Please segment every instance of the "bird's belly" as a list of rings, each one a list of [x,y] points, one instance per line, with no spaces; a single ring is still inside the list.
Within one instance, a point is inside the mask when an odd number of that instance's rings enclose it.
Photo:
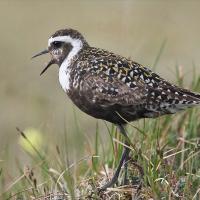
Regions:
[[[70,98],[75,105],[81,110],[91,116],[96,117],[94,118],[99,118],[104,119],[105,115],[105,110],[100,106],[99,105],[92,102],[87,99],[85,95],[81,95],[77,92],[76,92],[69,90],[67,93]]]
[[[83,95],[78,92],[76,92],[71,90],[67,92],[68,95],[74,104],[81,110],[91,116],[95,118],[102,119],[108,121],[112,123],[119,124],[123,124],[128,122],[126,121],[133,121],[138,119],[141,117],[141,113],[140,113],[131,106],[128,106],[126,107],[122,105],[109,105],[107,106],[103,105],[99,105],[98,103],[88,100],[88,98],[87,94],[85,95]],[[130,111],[131,109],[131,113]]]

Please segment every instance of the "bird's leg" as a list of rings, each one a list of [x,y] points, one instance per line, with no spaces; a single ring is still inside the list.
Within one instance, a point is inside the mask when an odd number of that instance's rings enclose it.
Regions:
[[[127,135],[125,128],[121,125],[120,124],[119,128],[121,132],[125,137],[126,138],[125,143],[126,146],[124,146],[127,147],[129,150],[130,153],[130,149],[127,146],[130,146],[131,144],[131,143]],[[129,156],[129,152],[128,154],[124,161],[125,174],[124,177],[124,185],[127,185],[127,181],[128,181],[127,177],[127,173],[128,161],[130,160]],[[138,168],[139,172],[141,176],[141,179],[143,178],[144,174],[143,168],[138,164],[134,161],[130,162],[137,168]],[[140,180],[140,183],[138,187],[138,189],[141,189],[142,183]]]
[[[123,153],[120,161],[116,171],[114,175],[110,181],[102,187],[101,186],[101,190],[105,190],[110,187],[112,186],[117,182],[119,174],[121,170],[122,164],[123,166],[124,161],[128,155],[130,151],[130,149],[126,147],[124,147],[124,151]]]
[[[119,174],[121,170],[121,168],[125,160],[127,160],[130,150],[130,148],[128,148],[126,143],[129,143],[127,141],[127,140],[126,138],[126,142],[125,141],[126,146],[124,146],[124,150],[118,166],[116,171],[114,175],[110,181],[102,187],[101,188],[100,190],[105,190],[110,187],[114,185],[117,181],[119,176]],[[127,137],[128,137],[124,128],[122,125],[119,125],[119,128],[122,134],[127,138]]]
[[[123,184],[126,185],[128,184],[127,173],[128,175],[128,167],[129,153],[124,160],[124,177]],[[129,146],[129,142],[127,141],[128,137],[125,129],[122,125],[120,126],[119,127],[120,131],[125,137],[125,145],[126,145],[125,148],[129,148],[127,147],[126,146]]]
[[[123,184],[126,185],[128,184],[127,173],[128,175],[128,162],[129,158],[128,160],[128,154],[126,158],[124,161],[124,177]]]

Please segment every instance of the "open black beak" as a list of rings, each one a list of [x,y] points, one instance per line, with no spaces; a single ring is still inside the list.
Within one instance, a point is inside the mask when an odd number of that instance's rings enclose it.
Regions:
[[[39,53],[38,53],[31,58],[34,58],[44,54],[49,53],[48,49],[46,49],[44,50]]]
[[[50,61],[45,67],[40,74],[40,76],[53,64],[55,64],[54,60],[50,60]]]
[[[48,62],[47,64],[40,74],[41,75],[53,64],[55,64],[54,60],[50,60],[49,64]],[[40,56],[44,54],[49,53],[49,51],[50,50],[46,49],[44,50],[39,53],[38,53],[31,58],[34,58]]]

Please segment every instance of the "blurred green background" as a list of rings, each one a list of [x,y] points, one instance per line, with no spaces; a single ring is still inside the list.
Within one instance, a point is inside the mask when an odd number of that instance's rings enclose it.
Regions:
[[[140,63],[147,66],[153,66],[157,55],[164,41],[166,41],[164,50],[157,66],[156,71],[164,77],[171,81],[175,81],[175,65],[179,65],[183,67],[184,73],[186,80],[191,81],[193,66],[194,63],[197,68],[197,74],[200,74],[200,1],[161,1],[157,0],[127,1],[54,1],[33,1],[17,0],[13,1],[1,0],[0,5],[0,102],[0,159],[3,158],[8,166],[14,166],[16,158],[25,159],[24,154],[18,143],[19,136],[15,128],[17,126],[23,130],[28,127],[33,127],[41,130],[45,138],[45,142],[50,144],[59,142],[59,136],[65,133],[65,129],[73,138],[74,122],[74,110],[78,119],[79,127],[87,134],[92,136],[95,131],[96,120],[81,112],[76,108],[72,104],[60,87],[58,80],[58,66],[51,67],[41,78],[39,75],[45,63],[49,60],[48,55],[34,60],[30,59],[32,55],[43,49],[47,46],[48,37],[57,30],[62,28],[69,27],[79,30],[85,37],[90,45],[106,49],[131,58]],[[102,127],[105,129],[105,125],[101,122]],[[8,157],[4,158],[5,152]]]

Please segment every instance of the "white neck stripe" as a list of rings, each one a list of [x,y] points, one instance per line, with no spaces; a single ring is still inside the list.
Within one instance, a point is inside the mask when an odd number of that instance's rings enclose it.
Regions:
[[[74,39],[69,36],[57,36],[59,37],[50,38],[48,42],[49,47],[50,46],[52,42],[56,41],[60,41],[64,42],[69,43],[72,45],[72,48],[70,52],[61,65],[59,69],[59,81],[62,87],[65,92],[69,90],[70,88],[70,70],[71,72],[70,66],[71,62],[73,59],[78,53],[81,49],[82,49],[83,45],[82,41],[79,39]]]

